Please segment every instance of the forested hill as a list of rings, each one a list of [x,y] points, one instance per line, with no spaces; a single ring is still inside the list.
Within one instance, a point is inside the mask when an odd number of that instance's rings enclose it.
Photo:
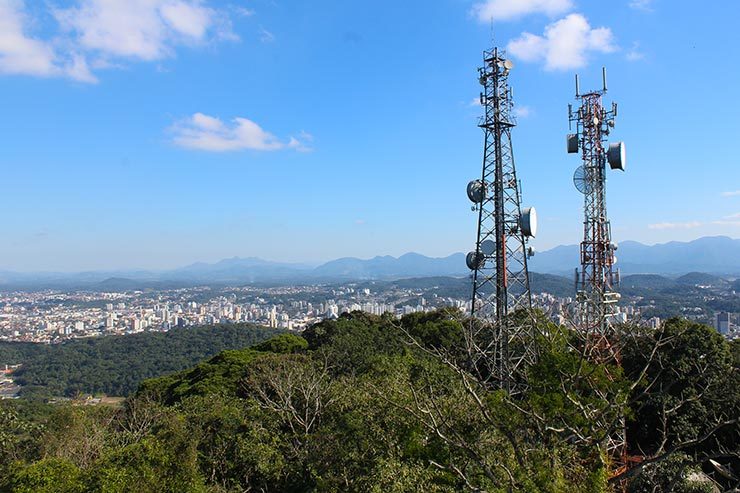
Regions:
[[[301,336],[287,332],[248,348],[224,351],[191,368],[147,381],[119,407],[67,404],[45,405],[22,399],[0,403],[0,492],[71,493],[115,491],[213,493],[256,491],[267,493],[461,492],[612,493],[737,491],[740,466],[740,372],[740,344],[728,342],[712,328],[673,318],[657,330],[631,327],[622,347],[621,371],[610,362],[592,362],[573,346],[588,339],[535,313],[533,318],[516,316],[536,338],[524,342],[537,345],[538,359],[516,377],[525,382],[520,393],[509,395],[490,382],[491,359],[475,349],[493,332],[479,329],[455,311],[406,314],[401,320],[356,312],[312,325]],[[611,480],[605,437],[621,431],[626,416],[628,454],[643,460]]]
[[[182,370],[227,349],[238,349],[253,345],[280,333],[280,331],[247,324],[225,324],[174,330],[164,333],[149,333],[74,340],[58,345],[21,344],[4,342],[0,344],[0,364],[23,364],[14,376],[16,380],[22,387],[22,396],[29,397],[73,396],[78,393],[101,393],[117,396],[126,396],[133,392],[143,380]]]

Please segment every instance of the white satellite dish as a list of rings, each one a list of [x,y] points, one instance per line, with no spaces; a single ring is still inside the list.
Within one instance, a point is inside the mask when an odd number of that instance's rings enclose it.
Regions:
[[[514,68],[514,63],[510,60],[506,59],[508,60],[504,60],[503,65],[503,66],[506,70],[510,70]]]
[[[624,171],[626,166],[626,150],[624,142],[618,142],[610,144],[607,153],[607,159],[610,165],[611,169]]]
[[[496,250],[496,245],[495,241],[491,240],[486,240],[480,243],[480,252],[487,256],[489,256],[493,255]]]
[[[519,221],[519,225],[522,232],[525,236],[530,237],[535,237],[537,232],[537,216],[536,211],[534,207],[530,207],[523,210]]]

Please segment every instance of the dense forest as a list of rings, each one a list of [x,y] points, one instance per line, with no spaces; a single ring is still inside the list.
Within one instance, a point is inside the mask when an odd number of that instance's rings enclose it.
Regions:
[[[80,393],[103,394],[114,396],[127,396],[136,390],[140,383],[146,379],[185,369],[226,349],[241,348],[258,343],[281,332],[247,324],[222,324],[213,326],[173,330],[163,333],[151,332],[131,335],[81,339],[74,340],[57,345],[4,342],[0,343],[0,364],[23,364],[13,378],[22,386],[21,395],[27,398],[43,398],[59,396],[72,397]]]
[[[552,324],[542,317],[522,317],[516,323],[530,323],[538,357],[520,373],[521,392],[499,391],[483,354],[471,350],[471,327],[478,327],[449,310],[394,318],[352,313],[311,326],[300,336],[285,333],[245,349],[228,350],[183,371],[145,381],[122,407],[41,404],[25,400],[0,403],[0,491],[27,492],[390,492],[531,492],[604,493],[612,491],[688,493],[734,491],[739,485],[740,348],[705,326],[673,318],[657,330],[624,327],[621,349],[622,367],[584,357],[578,333]],[[608,453],[609,438],[620,426],[625,415],[631,468],[618,471]]]

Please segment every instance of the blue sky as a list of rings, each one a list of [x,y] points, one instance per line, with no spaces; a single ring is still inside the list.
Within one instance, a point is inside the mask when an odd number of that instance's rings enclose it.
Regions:
[[[606,101],[618,100],[620,112],[613,138],[627,142],[628,171],[609,173],[608,203],[614,238],[652,243],[714,235],[740,236],[740,105],[739,3],[674,0],[464,0],[347,2],[267,0],[47,0],[0,0],[0,41],[1,147],[3,232],[0,236],[0,268],[26,271],[125,268],[165,268],[235,256],[254,256],[283,261],[318,262],[342,256],[400,255],[411,250],[438,257],[473,247],[476,220],[465,194],[466,183],[480,173],[483,133],[475,126],[480,109],[473,104],[479,92],[476,69],[493,36],[516,63],[511,78],[520,117],[513,141],[525,205],[536,205],[541,220],[536,249],[580,242],[583,200],[570,181],[579,158],[565,153],[567,106],[573,100],[573,73],[580,72],[582,88],[599,87],[601,65],[607,66],[610,90]]]

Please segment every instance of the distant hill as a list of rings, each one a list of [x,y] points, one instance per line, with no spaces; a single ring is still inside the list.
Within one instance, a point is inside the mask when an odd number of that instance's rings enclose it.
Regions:
[[[204,280],[216,282],[227,282],[231,281],[242,282],[256,282],[270,280],[290,279],[304,276],[312,269],[302,264],[297,264],[274,262],[264,260],[254,257],[244,258],[235,257],[226,259],[213,264],[197,263],[188,266],[162,273],[167,279],[178,280]]]
[[[530,272],[530,288],[533,294],[546,293],[559,297],[570,297],[575,295],[575,287],[574,280],[564,277],[556,275]]]
[[[162,271],[111,271],[68,273],[18,273],[0,270],[0,288],[7,290],[44,287],[125,290],[202,284],[267,283],[303,283],[354,280],[387,280],[428,277],[463,277],[471,274],[465,264],[465,255],[461,253],[435,258],[416,253],[408,253],[399,257],[379,256],[368,259],[349,257],[337,259],[315,267],[304,264],[273,262],[253,257],[246,258],[234,257],[214,263],[196,263],[177,269]],[[740,241],[722,236],[701,238],[690,242],[673,242],[648,246],[632,241],[625,241],[619,244],[617,265],[624,277],[636,274],[658,274],[668,276],[677,276],[693,272],[700,272],[723,276],[740,275]],[[560,276],[570,280],[579,262],[579,246],[572,245],[557,247],[537,254],[529,260],[529,271]],[[634,282],[666,282],[648,278],[635,278]]]
[[[655,274],[633,274],[622,278],[620,285],[622,289],[636,288],[634,289],[648,289],[659,290],[676,286],[676,280]]]
[[[432,258],[416,253],[409,253],[397,258],[390,256],[380,256],[367,260],[355,258],[344,258],[328,262],[318,267],[311,272],[313,276],[321,278],[348,278],[352,279],[375,278],[390,278],[465,275],[469,273],[465,265],[464,255],[460,253],[441,258]]]
[[[691,272],[676,279],[677,284],[696,286],[702,286],[723,287],[731,284],[726,280],[714,275],[698,272]]]
[[[740,274],[740,240],[722,236],[717,237],[705,237],[689,242],[672,242],[650,246],[631,241],[620,242],[617,253],[618,261],[617,265],[623,274],[635,274],[642,273],[679,275],[690,272],[705,272],[715,274]],[[539,253],[530,260],[531,270],[539,272],[563,274],[571,274],[579,262],[579,247],[576,245],[555,247],[551,250]]]

